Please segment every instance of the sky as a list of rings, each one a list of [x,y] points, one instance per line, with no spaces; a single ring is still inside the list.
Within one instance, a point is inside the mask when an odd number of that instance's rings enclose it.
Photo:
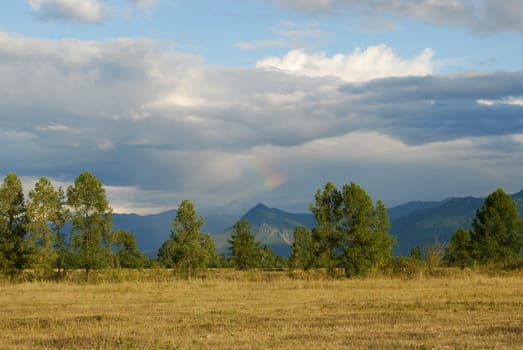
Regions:
[[[186,197],[198,207],[243,210],[259,203],[295,212],[306,212],[316,190],[329,181],[340,187],[354,181],[389,207],[415,200],[439,200],[455,196],[485,196],[500,187],[511,193],[523,190],[523,2],[519,0],[155,0],[4,0],[0,1],[0,176],[15,171],[29,191],[40,176],[46,176],[57,186],[69,186],[82,171],[90,171],[102,181],[114,212],[148,214],[174,208]]]

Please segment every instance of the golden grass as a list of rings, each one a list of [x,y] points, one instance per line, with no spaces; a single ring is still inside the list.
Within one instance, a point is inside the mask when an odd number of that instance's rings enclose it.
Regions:
[[[497,277],[472,274],[450,277],[413,280],[390,279],[324,280],[316,279],[308,280],[288,278],[286,273],[272,274],[243,274],[228,272],[211,278],[190,281],[165,278],[154,281],[119,282],[91,284],[39,282],[15,284],[0,284],[0,349],[292,349],[508,349],[523,347],[523,277]]]

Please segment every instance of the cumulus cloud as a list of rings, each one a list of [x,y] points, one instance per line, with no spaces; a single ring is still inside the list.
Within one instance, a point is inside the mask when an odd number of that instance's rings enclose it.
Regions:
[[[362,0],[269,0],[272,2],[314,15],[320,14],[335,15],[345,14],[350,15],[356,11],[360,11],[375,16],[392,15],[424,21],[440,25],[456,25],[466,27],[473,31],[482,32],[517,31],[523,31],[523,8],[519,0],[496,1],[486,0],[421,0],[392,1],[386,0],[376,0],[370,1]]]
[[[36,17],[42,20],[49,21],[53,21],[57,20],[62,21],[67,21],[87,23],[94,23],[101,22],[105,16],[101,3],[97,0],[84,0],[80,1],[76,0],[27,0]]]
[[[112,189],[111,201],[117,201],[118,211],[144,211],[148,208],[172,208],[184,198],[190,198],[200,205],[220,205],[235,200],[254,204],[259,201],[284,207],[291,201],[309,202],[315,189],[330,179],[339,182],[356,181],[384,199],[407,200],[404,193],[395,193],[393,189],[414,187],[440,197],[445,178],[453,184],[448,193],[458,188],[472,195],[487,185],[520,186],[523,149],[520,96],[523,96],[523,72],[495,73],[452,77],[418,76],[391,77],[391,70],[385,78],[368,80],[378,73],[368,71],[365,78],[342,75],[352,55],[344,55],[337,66],[331,57],[318,54],[314,66],[309,63],[299,66],[314,73],[290,74],[282,70],[249,69],[206,65],[201,57],[177,51],[173,42],[141,39],[122,39],[109,41],[43,40],[2,33],[0,37],[0,149],[0,173],[14,171],[24,176],[46,176],[70,183],[83,170],[90,170]],[[405,60],[392,55],[397,64],[417,62],[417,58]],[[461,179],[464,173],[473,173],[479,180]],[[479,100],[512,102],[482,104]],[[359,59],[367,50],[362,50],[355,56]]]
[[[358,48],[352,54],[337,54],[330,57],[324,53],[314,54],[308,54],[302,50],[294,50],[281,57],[267,57],[259,61],[256,66],[263,69],[274,69],[293,74],[313,77],[330,76],[337,77],[346,81],[353,82],[364,81],[379,78],[399,76],[415,76],[432,74],[434,65],[432,61],[433,50],[427,48],[419,55],[409,60],[402,59],[389,47],[385,45],[378,45],[362,50]]]

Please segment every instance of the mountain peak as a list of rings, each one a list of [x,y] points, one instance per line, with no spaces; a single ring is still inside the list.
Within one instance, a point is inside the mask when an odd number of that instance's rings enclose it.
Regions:
[[[257,205],[253,208],[258,209],[270,209],[267,206],[260,202],[261,203],[255,204]]]
[[[248,211],[246,215],[255,213],[259,212],[263,212],[271,209],[262,203],[261,202],[257,204],[252,208]]]

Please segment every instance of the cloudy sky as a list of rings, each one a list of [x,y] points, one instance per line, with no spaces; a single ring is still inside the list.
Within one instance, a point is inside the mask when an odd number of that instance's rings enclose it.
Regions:
[[[523,2],[517,0],[19,0],[0,1],[0,176],[13,171],[22,178],[27,191],[39,176],[49,177],[56,185],[68,186],[84,169],[90,171],[104,183],[115,212],[152,213],[175,207],[186,197],[200,207],[247,208],[259,202],[291,211],[305,211],[316,189],[330,180],[339,186],[354,181],[390,207],[411,200],[440,200],[450,196],[486,195],[500,186],[510,193],[523,189]]]

